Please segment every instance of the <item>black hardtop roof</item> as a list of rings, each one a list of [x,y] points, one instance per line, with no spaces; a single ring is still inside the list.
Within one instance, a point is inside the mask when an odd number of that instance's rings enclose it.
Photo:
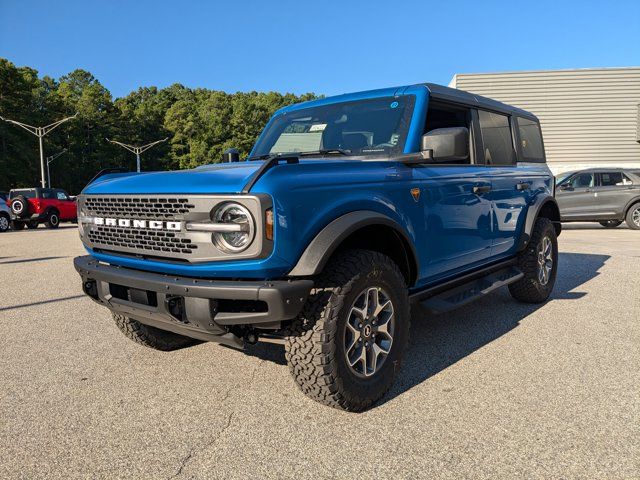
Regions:
[[[422,84],[427,87],[434,98],[439,98],[450,101],[478,107],[483,107],[487,109],[507,114],[516,115],[538,121],[537,117],[530,112],[489,98],[461,90],[431,83]]]

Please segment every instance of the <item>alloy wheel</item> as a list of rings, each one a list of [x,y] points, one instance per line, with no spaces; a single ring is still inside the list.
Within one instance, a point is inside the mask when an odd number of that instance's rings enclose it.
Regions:
[[[4,216],[0,216],[0,231],[4,231],[8,229],[9,227],[9,220]]]
[[[352,371],[358,376],[365,377],[370,377],[380,370],[391,350],[395,325],[394,306],[386,292],[379,287],[369,287],[361,292],[357,297],[351,308],[346,322],[344,348],[347,363]]]
[[[553,245],[548,236],[544,236],[538,247],[538,280],[541,285],[545,286],[549,282],[553,265]]]
[[[636,226],[640,227],[640,206],[633,211],[632,218],[632,220]]]

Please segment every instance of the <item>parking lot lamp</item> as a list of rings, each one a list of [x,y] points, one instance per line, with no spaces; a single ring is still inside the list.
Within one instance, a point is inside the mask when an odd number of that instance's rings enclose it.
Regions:
[[[54,155],[47,157],[46,161],[47,175],[47,185],[50,189],[51,187],[50,173],[49,164],[51,163],[57,158],[61,155],[67,151],[67,149],[66,148]]]
[[[145,151],[158,144],[166,141],[168,138],[167,136],[166,138],[152,142],[148,144],[140,146],[130,145],[114,140],[106,139],[109,142],[120,146],[130,151],[136,155],[137,168],[137,172],[141,171],[140,155]]]
[[[2,120],[16,125],[21,127],[39,138],[40,157],[41,169],[41,184],[42,188],[46,188],[45,173],[45,163],[43,145],[43,137],[63,123],[76,117],[78,114],[77,112],[72,116],[68,117],[43,127],[36,127],[0,116],[0,120]]]

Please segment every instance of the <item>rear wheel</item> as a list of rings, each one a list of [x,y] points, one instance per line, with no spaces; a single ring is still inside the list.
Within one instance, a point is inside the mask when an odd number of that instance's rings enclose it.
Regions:
[[[16,231],[23,230],[25,227],[25,223],[20,221],[12,221],[11,224],[11,229]]]
[[[37,220],[33,221],[30,221],[26,223],[28,229],[37,229],[39,224]]]
[[[538,218],[535,223],[531,238],[526,248],[520,255],[518,259],[518,266],[525,276],[521,279],[509,285],[509,290],[512,296],[517,300],[528,303],[540,303],[546,301],[554,287],[557,272],[558,258],[557,239],[555,230],[551,221],[546,218]]]
[[[603,221],[599,222],[600,224],[601,225],[606,228],[615,228],[622,224],[623,223],[622,221],[614,220],[609,220],[607,221]]]
[[[195,339],[145,325],[138,321],[125,316],[113,313],[113,317],[117,326],[124,335],[135,342],[147,347],[163,351],[169,351],[193,345],[200,342]]]
[[[302,391],[318,402],[348,411],[361,411],[369,407],[389,390],[400,367],[401,360],[408,341],[410,315],[407,288],[403,277],[396,264],[389,258],[379,253],[365,250],[350,250],[336,256],[327,266],[317,281],[314,289],[302,312],[290,327],[285,344],[285,353],[291,374]]]
[[[54,212],[51,212],[48,216],[46,221],[45,223],[46,227],[51,229],[58,228],[60,222],[58,214]]]
[[[637,230],[640,230],[640,203],[635,203],[628,211],[626,217],[626,222],[629,228]]]

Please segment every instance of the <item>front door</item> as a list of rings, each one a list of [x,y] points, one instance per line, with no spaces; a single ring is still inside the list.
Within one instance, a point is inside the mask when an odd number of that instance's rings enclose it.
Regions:
[[[491,179],[485,166],[476,163],[476,145],[475,140],[479,134],[470,108],[441,101],[429,101],[424,133],[440,128],[465,127],[470,131],[468,157],[450,164],[437,164],[411,169],[412,186],[420,188],[422,196],[420,202],[423,209],[423,238],[426,255],[425,274],[429,281],[435,281],[461,270],[472,268],[485,262],[490,257],[492,236],[491,229],[491,203],[487,196],[491,190]]]
[[[593,212],[597,207],[597,198],[594,191],[595,185],[595,174],[592,172],[578,172],[564,180],[557,186],[556,193],[556,197],[560,210],[562,220],[579,220],[583,218],[587,219],[593,216]]]

